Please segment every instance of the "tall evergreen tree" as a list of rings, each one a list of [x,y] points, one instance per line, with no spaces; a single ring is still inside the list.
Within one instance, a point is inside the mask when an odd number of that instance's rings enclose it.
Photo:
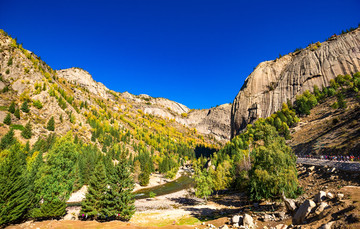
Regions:
[[[20,119],[20,110],[21,109],[17,108],[14,113],[14,116],[19,119]]]
[[[0,225],[15,222],[22,219],[25,215],[28,207],[28,185],[27,180],[25,176],[25,161],[24,154],[19,144],[17,144],[12,146],[9,150],[5,159],[1,162],[0,171],[0,214]]]
[[[2,150],[10,146],[16,142],[16,139],[14,137],[14,133],[13,129],[9,129],[11,130],[1,138],[0,145],[0,149],[2,149]]]
[[[10,113],[8,113],[3,122],[5,123],[3,124],[10,125],[11,125],[11,117]]]
[[[14,113],[15,111],[15,102],[13,101],[9,107],[9,111],[10,113]]]
[[[131,173],[129,169],[129,165],[125,159],[121,159],[115,167],[115,177],[114,175],[115,180],[112,181],[113,185],[113,190],[115,194],[113,201],[114,203],[114,207],[113,211],[120,220],[126,220],[124,221],[130,220],[135,211],[134,200],[134,196],[132,192],[134,188],[134,182],[131,176]]]
[[[22,104],[21,109],[22,111],[26,113],[28,113],[30,111],[28,106],[28,102],[26,101]]]
[[[26,125],[24,129],[21,134],[23,138],[24,137],[26,139],[30,139],[32,136],[32,126],[30,122],[30,120]]]
[[[54,117],[51,117],[47,124],[47,129],[50,131],[54,131],[55,129],[55,124]]]
[[[100,160],[96,166],[94,171],[90,179],[90,182],[88,187],[88,191],[85,201],[83,201],[82,206],[80,213],[81,215],[83,214],[90,218],[101,219],[106,217],[101,215],[105,200],[105,196],[108,191],[106,173],[104,164]]]

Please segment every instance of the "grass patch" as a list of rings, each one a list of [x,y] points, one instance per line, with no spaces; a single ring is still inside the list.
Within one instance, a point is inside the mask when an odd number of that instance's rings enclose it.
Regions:
[[[23,131],[24,130],[24,126],[23,125],[19,125],[13,124],[9,127],[12,129],[20,130]]]
[[[0,111],[8,111],[8,107],[6,106],[0,106]]]
[[[188,216],[181,218],[179,220],[178,219],[176,224],[179,225],[192,225],[201,224],[201,221],[198,219],[194,217]]]

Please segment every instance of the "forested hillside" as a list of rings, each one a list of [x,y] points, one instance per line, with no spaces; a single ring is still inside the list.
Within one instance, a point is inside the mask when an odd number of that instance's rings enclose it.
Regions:
[[[1,139],[0,168],[1,189],[0,204],[0,225],[29,218],[41,219],[62,217],[65,212],[65,202],[71,193],[85,185],[89,185],[89,192],[82,210],[83,215],[101,220],[116,219],[129,219],[134,212],[132,191],[135,181],[146,186],[152,172],[158,171],[167,177],[173,178],[181,165],[193,159],[197,148],[219,148],[221,144],[212,134],[204,135],[182,123],[191,111],[183,105],[168,100],[143,95],[139,96],[111,91],[103,85],[92,80],[91,76],[82,69],[73,68],[70,72],[80,72],[80,76],[87,74],[91,78],[76,78],[76,75],[65,75],[70,71],[55,71],[37,56],[26,49],[14,39],[1,30],[0,35],[0,135]],[[167,116],[152,114],[149,110],[166,111]]]

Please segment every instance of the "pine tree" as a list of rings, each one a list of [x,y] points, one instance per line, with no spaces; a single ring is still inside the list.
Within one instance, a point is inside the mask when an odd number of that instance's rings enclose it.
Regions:
[[[54,131],[55,129],[55,124],[54,117],[51,117],[47,124],[47,129],[50,131]]]
[[[8,113],[3,122],[5,123],[3,124],[10,125],[11,125],[11,117],[10,113]]]
[[[28,184],[25,175],[25,159],[23,156],[24,154],[19,144],[16,144],[10,148],[9,152],[6,157],[1,163],[0,170],[0,213],[0,225],[6,224],[20,220],[25,216],[28,205]]]
[[[14,114],[16,118],[20,119],[20,109],[19,108],[15,110]]]
[[[134,200],[134,196],[132,192],[134,188],[134,182],[131,176],[131,173],[129,169],[129,164],[124,160],[126,159],[121,159],[115,167],[115,180],[111,181],[114,183],[113,190],[116,195],[113,200],[115,206],[114,211],[117,216],[120,220],[126,220],[124,221],[130,220],[135,211]]]
[[[9,108],[9,112],[12,113],[16,112],[15,111],[15,102],[13,101],[10,106]]]
[[[103,216],[105,215],[100,215],[103,207],[104,203],[105,196],[108,191],[107,184],[107,180],[106,176],[105,167],[101,160],[99,161],[96,166],[94,171],[90,179],[88,190],[85,201],[83,201],[82,206],[80,213],[81,216],[83,214],[90,218],[100,219],[105,217]]]
[[[22,104],[21,109],[22,111],[26,113],[28,113],[30,111],[28,106],[28,102],[26,101]]]
[[[21,134],[23,138],[24,137],[26,139],[30,139],[32,136],[32,127],[30,121],[26,124],[26,125],[24,129]]]
[[[13,129],[9,129],[11,130],[1,138],[0,144],[0,148],[1,150],[5,149],[10,146],[16,142],[16,139],[14,137],[14,133]]]

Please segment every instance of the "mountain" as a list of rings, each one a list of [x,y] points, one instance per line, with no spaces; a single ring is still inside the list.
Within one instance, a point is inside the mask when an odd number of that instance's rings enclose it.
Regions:
[[[236,135],[250,123],[260,117],[264,118],[281,109],[282,104],[288,101],[295,102],[296,96],[308,90],[312,91],[315,85],[321,88],[323,86],[329,86],[330,79],[334,79],[338,74],[350,74],[360,71],[360,28],[345,34],[337,36],[333,36],[324,42],[320,43],[311,44],[306,48],[289,54],[272,61],[266,61],[259,64],[255,69],[247,78],[238,94],[233,101],[231,112],[231,139]]]
[[[124,141],[125,147],[131,151],[136,151],[134,144],[140,144],[160,152],[166,147],[162,142],[171,142],[175,144],[187,144],[193,148],[197,145],[204,145],[217,148],[230,137],[230,105],[226,104],[218,107],[202,110],[192,110],[182,104],[163,98],[156,98],[146,95],[134,95],[127,92],[121,93],[110,90],[100,82],[96,82],[88,72],[79,68],[74,68],[58,70],[54,70],[32,52],[25,49],[2,30],[0,36],[0,121],[2,122],[9,114],[8,110],[12,103],[20,110],[20,118],[11,113],[11,125],[1,124],[0,129],[0,137],[8,132],[10,128],[15,129],[15,136],[23,142],[29,141],[21,136],[21,131],[29,121],[32,126],[32,136],[29,140],[30,145],[34,144],[40,136],[46,136],[51,133],[55,133],[61,136],[71,131],[82,140],[86,142],[95,142],[99,148],[109,147],[106,139],[112,134],[112,139],[120,139],[125,136],[130,136],[131,141]],[[47,129],[47,124],[53,116],[56,130],[52,131]],[[26,101],[29,106],[29,113],[19,109]]]

